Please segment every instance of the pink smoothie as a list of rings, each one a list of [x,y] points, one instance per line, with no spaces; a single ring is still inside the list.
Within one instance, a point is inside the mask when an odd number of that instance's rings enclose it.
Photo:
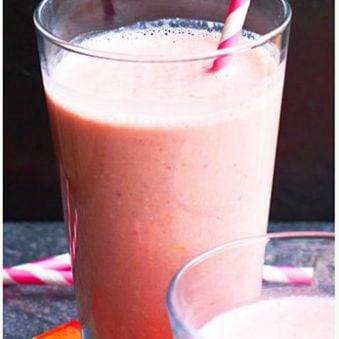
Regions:
[[[68,225],[80,317],[83,325],[90,327],[94,338],[171,338],[164,301],[166,288],[172,275],[184,261],[215,245],[242,237],[264,233],[267,223],[283,81],[284,65],[278,65],[269,49],[259,48],[236,55],[227,69],[213,73],[209,71],[213,60],[163,64],[122,62],[102,59],[64,52],[49,74],[44,73],[44,81],[64,193],[64,209]],[[122,53],[179,55],[214,51],[218,44],[219,34],[190,29],[171,28],[165,25],[154,29],[92,36],[81,43],[85,47]]]
[[[199,334],[205,339],[273,339],[334,339],[334,300],[330,298],[320,297],[312,297],[301,296],[297,297],[286,297],[269,299],[250,304],[231,310],[216,317],[209,322],[200,329]]]

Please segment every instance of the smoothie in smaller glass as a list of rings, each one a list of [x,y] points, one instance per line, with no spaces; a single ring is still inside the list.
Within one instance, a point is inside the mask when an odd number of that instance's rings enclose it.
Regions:
[[[334,339],[334,232],[291,232],[271,234],[260,237],[254,237],[224,244],[204,253],[190,261],[177,272],[170,285],[167,296],[167,305],[175,339],[293,339]],[[254,273],[259,267],[261,271],[261,287],[256,292],[253,288],[254,282],[258,282]],[[238,256],[240,260],[229,260]],[[244,282],[239,285],[238,281]]]
[[[198,331],[202,338],[211,339],[225,339],[225,335],[229,339],[253,339],[257,338],[264,339],[291,339],[295,338],[302,339],[334,339],[334,302],[333,298],[323,297],[291,296],[292,297],[269,298],[238,307],[222,314],[216,317],[206,324]]]

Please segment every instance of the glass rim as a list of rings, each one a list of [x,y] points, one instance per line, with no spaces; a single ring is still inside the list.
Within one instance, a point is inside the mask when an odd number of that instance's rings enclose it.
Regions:
[[[186,54],[179,57],[171,57],[153,54],[154,55],[140,54],[132,54],[112,52],[103,51],[87,48],[81,46],[65,40],[52,33],[41,21],[42,13],[43,8],[52,0],[42,0],[35,10],[33,14],[33,21],[36,28],[46,39],[64,49],[82,55],[117,61],[153,63],[162,63],[183,62],[213,59],[217,57],[240,52],[258,47],[264,44],[287,28],[290,22],[292,15],[291,6],[287,0],[276,0],[281,2],[284,8],[284,15],[276,28],[246,43],[239,45],[222,49],[215,49],[215,51],[210,52]]]
[[[176,326],[177,326],[186,333],[200,339],[200,336],[196,329],[188,325],[183,321],[181,320],[173,303],[173,301],[178,284],[186,272],[196,265],[202,262],[206,259],[232,247],[243,246],[250,243],[262,240],[283,239],[287,240],[290,239],[321,239],[321,238],[335,241],[335,232],[329,231],[290,231],[286,232],[273,232],[262,235],[243,238],[233,241],[227,242],[207,250],[189,260],[180,267],[178,269],[171,279],[166,292],[166,306],[172,322],[173,320]]]

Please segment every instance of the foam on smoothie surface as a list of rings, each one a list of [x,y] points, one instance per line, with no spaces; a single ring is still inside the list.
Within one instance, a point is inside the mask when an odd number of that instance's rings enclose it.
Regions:
[[[246,95],[257,96],[274,81],[270,76],[278,66],[264,49],[259,48],[237,55],[229,66],[219,72],[209,72],[213,59],[201,61],[177,63],[148,63],[116,62],[70,53],[64,56],[51,72],[52,82],[46,81],[47,92],[52,92],[57,102],[67,102],[67,107],[77,114],[81,111],[83,117],[107,123],[115,123],[169,125],[190,121],[190,125],[201,120],[206,124],[206,115],[226,119],[239,116],[239,97]],[[162,26],[149,28],[91,33],[76,39],[75,42],[83,47],[97,50],[122,54],[157,55],[170,57],[211,52],[215,50],[221,33],[210,28],[210,32],[194,27],[173,27],[165,22]],[[257,93],[247,92],[258,83],[264,86],[257,86]],[[67,84],[68,88],[58,87],[58,83]],[[250,100],[246,99],[244,103],[248,104]],[[236,112],[232,109],[236,105]],[[73,94],[69,89],[73,88]],[[49,89],[50,84],[54,87]]]

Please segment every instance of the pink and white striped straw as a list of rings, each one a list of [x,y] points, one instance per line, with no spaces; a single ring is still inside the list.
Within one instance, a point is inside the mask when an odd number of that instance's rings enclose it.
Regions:
[[[68,285],[72,285],[73,281],[71,269],[71,261],[68,253],[58,255],[44,258],[27,263],[5,268],[3,270],[3,283],[7,285],[10,284],[28,284],[43,285],[47,284]]]
[[[241,34],[242,28],[244,24],[248,9],[250,4],[250,0],[231,0],[229,7],[227,12],[226,19],[218,48],[219,50],[236,45],[237,42]],[[231,55],[224,55],[226,56],[221,56],[215,59],[212,67],[212,71],[217,71],[223,68],[229,63],[231,59]]]
[[[263,271],[263,280],[267,282],[275,283],[298,284],[304,284],[309,285],[313,282],[314,271],[313,267],[302,267],[280,266],[275,266],[265,265]]]
[[[6,285],[20,284],[29,285],[73,285],[73,280],[72,271],[61,271],[49,269],[45,269],[34,265],[30,266],[28,265],[21,269],[13,268],[3,268],[3,283]]]
[[[24,284],[47,285],[51,284],[62,285],[73,285],[73,278],[71,270],[71,264],[69,253],[63,254],[34,261],[33,262],[6,268],[3,269],[3,283],[7,285],[11,284]],[[313,280],[314,271],[312,267],[270,266],[272,265],[264,265],[263,270],[263,280],[267,282],[277,283],[298,284],[311,284]]]
[[[64,254],[57,255],[35,260],[31,262],[14,266],[11,268],[20,269],[24,269],[27,267],[28,269],[33,266],[34,266],[46,269],[53,269],[57,270],[66,271],[71,269],[71,262],[70,257],[68,253],[64,253]]]

